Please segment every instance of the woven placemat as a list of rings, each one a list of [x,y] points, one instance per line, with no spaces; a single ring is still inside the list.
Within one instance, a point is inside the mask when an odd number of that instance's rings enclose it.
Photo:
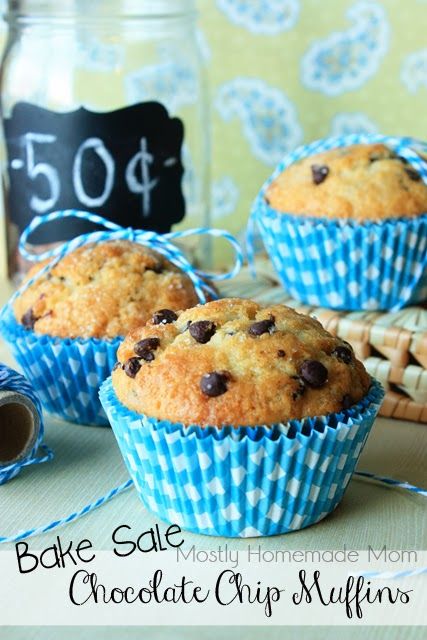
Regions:
[[[305,305],[289,297],[277,279],[271,264],[267,258],[258,257],[256,261],[256,279],[253,279],[247,267],[243,268],[237,277],[220,285],[221,294],[225,296],[248,297],[263,303],[283,303],[299,311],[316,317],[328,331],[348,341],[353,347],[357,356],[363,361],[369,373],[379,379],[386,390],[386,396],[380,413],[384,416],[427,423],[427,309],[421,306],[415,306],[396,312],[353,312],[337,311]]]

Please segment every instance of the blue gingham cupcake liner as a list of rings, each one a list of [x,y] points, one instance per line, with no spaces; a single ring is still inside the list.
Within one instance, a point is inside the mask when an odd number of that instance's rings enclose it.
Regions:
[[[417,170],[427,184],[427,162],[413,150],[424,143],[406,138],[396,138],[374,135],[351,135],[338,138],[325,139],[299,148],[286,156],[263,186],[253,205],[250,225],[257,224],[266,249],[274,267],[284,287],[291,296],[309,305],[346,310],[397,310],[407,305],[422,302],[427,299],[427,212],[415,218],[404,218],[362,223],[350,220],[336,220],[312,218],[274,210],[267,202],[265,196],[268,187],[284,169],[300,159],[328,149],[362,143],[381,142],[395,151]],[[247,237],[251,245],[251,230]]]
[[[357,404],[342,413],[265,427],[204,427],[183,425],[138,414],[126,408],[117,398],[110,378],[103,383],[100,392],[101,402],[108,416],[130,475],[144,505],[160,519],[177,524],[184,529],[204,534],[233,537],[267,536],[294,531],[319,522],[337,507],[347,487],[377,414],[383,397],[383,388],[373,379],[369,393]]]
[[[99,400],[98,392],[103,381],[109,376],[116,361],[116,353],[122,338],[118,337],[109,341],[92,338],[84,339],[61,338],[38,334],[24,327],[14,319],[13,310],[9,309],[0,321],[0,331],[11,350],[21,369],[34,388],[45,410],[65,420],[85,425],[109,426],[108,420]]]

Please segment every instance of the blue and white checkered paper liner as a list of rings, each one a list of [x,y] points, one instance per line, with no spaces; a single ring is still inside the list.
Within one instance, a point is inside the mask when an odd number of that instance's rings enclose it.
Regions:
[[[214,428],[188,427],[136,414],[125,407],[117,400],[110,378],[101,386],[100,397],[113,429],[130,475],[145,506],[160,518],[189,530],[205,534],[235,537],[267,536],[297,530],[320,521],[338,505],[350,480],[381,403],[383,392],[380,384],[374,380],[368,394],[359,404],[341,414],[265,427]]]
[[[225,280],[234,277],[241,268],[243,257],[239,242],[229,233],[221,229],[199,228],[164,234],[138,229],[124,228],[100,216],[83,211],[71,209],[35,217],[24,231],[19,242],[20,253],[27,259],[34,262],[51,261],[20,287],[0,312],[0,330],[25,374],[32,382],[46,410],[66,420],[88,425],[108,426],[108,421],[99,400],[98,393],[101,383],[109,376],[116,361],[116,355],[122,336],[108,340],[92,338],[62,338],[40,334],[25,328],[15,320],[13,312],[14,300],[39,278],[44,275],[56,265],[62,257],[90,243],[118,240],[128,240],[148,247],[158,252],[184,272],[192,282],[199,301],[206,302],[206,296],[216,297],[216,292],[207,282]],[[235,252],[235,261],[230,271],[223,273],[206,273],[198,270],[190,263],[185,254],[173,241],[192,236],[207,236],[228,240]],[[40,254],[30,251],[27,242],[31,234],[39,227],[51,222],[68,217],[84,219],[108,229],[84,234]]]
[[[423,181],[427,183],[427,163],[413,149],[427,149],[425,144],[412,139],[363,134],[325,139],[299,148],[287,155],[263,186],[254,203],[248,231],[248,254],[252,254],[252,224],[257,223],[267,251],[282,283],[291,296],[309,305],[348,310],[398,309],[427,299],[427,213],[412,219],[399,219],[360,223],[353,221],[311,218],[278,212],[268,205],[265,198],[267,188],[283,170],[298,160],[329,149],[361,143],[383,143],[392,149],[417,170]]]
[[[53,456],[52,451],[43,444],[44,430],[44,426],[40,401],[33,387],[21,374],[1,363],[0,364],[0,391],[11,391],[25,397],[33,404],[38,415],[38,423],[34,426],[37,430],[35,438],[30,449],[24,452],[18,459],[11,463],[0,463],[0,485],[4,484],[19,474],[22,468],[34,464],[39,464],[50,460]]]
[[[87,425],[110,426],[99,400],[98,393],[100,385],[110,374],[117,359],[116,354],[121,341],[121,337],[107,341],[93,338],[83,339],[61,338],[38,334],[31,330],[26,329],[15,319],[11,310],[2,318],[0,329],[5,340],[9,345],[17,362],[34,387],[46,411],[69,421]]]

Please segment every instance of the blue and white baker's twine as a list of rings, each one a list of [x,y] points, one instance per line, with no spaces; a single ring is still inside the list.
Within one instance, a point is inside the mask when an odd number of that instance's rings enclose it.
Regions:
[[[427,153],[427,143],[412,137],[387,136],[378,134],[370,134],[356,133],[347,135],[320,139],[306,145],[302,145],[285,155],[283,159],[263,185],[257,197],[256,202],[263,198],[270,184],[287,168],[298,161],[316,154],[336,148],[345,147],[356,144],[373,144],[378,143],[383,144],[393,150],[418,172],[422,179],[427,185],[427,160],[421,156],[419,152]],[[254,257],[255,252],[254,243],[254,237],[255,225],[258,221],[258,216],[262,215],[258,207],[254,205],[248,221],[246,236],[246,251],[251,273],[255,278]],[[427,253],[424,266],[427,267]]]
[[[8,464],[0,465],[0,485],[4,484],[11,478],[17,475],[22,468],[28,466],[35,464],[40,464],[48,461],[53,458],[53,453],[51,449],[42,443],[43,437],[43,430],[42,411],[40,401],[30,383],[21,375],[12,369],[1,363],[0,364],[0,391],[11,391],[23,395],[31,401],[37,412],[40,420],[38,433],[32,449],[18,461]]]
[[[235,277],[243,265],[243,253],[238,241],[233,235],[225,230],[207,227],[198,228],[162,234],[152,231],[139,229],[125,228],[98,215],[83,211],[71,209],[53,212],[49,214],[34,217],[21,236],[19,244],[19,250],[22,256],[31,262],[40,262],[47,259],[53,259],[18,291],[9,302],[9,305],[26,289],[37,279],[55,266],[63,256],[89,243],[117,240],[126,240],[140,244],[158,252],[181,270],[191,279],[200,302],[206,302],[206,292],[213,297],[217,297],[214,289],[207,284],[206,280],[213,281],[222,281]],[[231,270],[222,274],[204,272],[197,269],[189,261],[182,250],[173,243],[174,240],[180,240],[192,236],[210,236],[227,240],[233,247],[235,254],[235,261]],[[42,253],[35,253],[27,249],[28,239],[35,230],[49,222],[70,217],[75,217],[104,227],[109,231],[98,231],[84,234]]]
[[[116,487],[95,501],[86,505],[81,509],[72,513],[65,517],[53,521],[48,524],[19,532],[19,533],[4,537],[0,536],[0,543],[10,543],[15,542],[34,536],[52,531],[66,524],[70,523],[91,512],[109,501],[134,485],[132,480],[127,480],[127,481]]]

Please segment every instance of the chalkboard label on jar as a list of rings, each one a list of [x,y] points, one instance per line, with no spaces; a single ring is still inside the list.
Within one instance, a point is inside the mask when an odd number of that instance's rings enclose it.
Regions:
[[[154,230],[163,233],[169,231],[172,225],[182,220],[185,214],[185,203],[182,191],[183,168],[181,154],[184,131],[182,121],[176,117],[170,118],[164,106],[157,102],[144,102],[109,112],[94,112],[84,108],[64,113],[55,112],[24,102],[14,105],[10,118],[3,120],[7,148],[9,184],[7,198],[8,211],[11,221],[22,231],[35,215],[62,209],[81,209],[100,214],[121,225]],[[37,244],[66,240],[97,227],[87,222],[74,219],[64,219],[43,227],[34,233],[32,241]]]

